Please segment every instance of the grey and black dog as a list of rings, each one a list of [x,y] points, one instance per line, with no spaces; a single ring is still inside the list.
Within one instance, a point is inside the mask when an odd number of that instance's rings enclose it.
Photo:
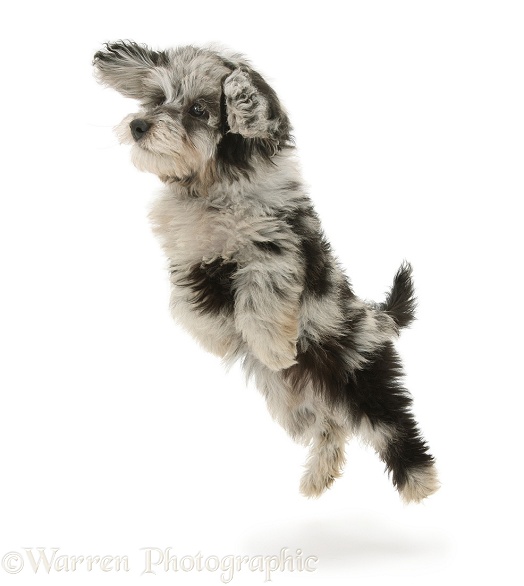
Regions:
[[[208,350],[228,362],[240,359],[266,399],[271,414],[295,440],[311,447],[300,489],[305,496],[319,496],[341,475],[347,438],[357,433],[377,451],[404,501],[420,501],[439,488],[434,462],[410,412],[412,398],[402,384],[402,367],[392,342],[413,319],[415,304],[410,265],[402,264],[384,304],[364,303],[355,294],[331,250],[305,190],[295,158],[289,119],[272,87],[241,56],[190,46],[158,52],[130,41],[108,43],[93,59],[99,81],[140,102],[139,112],[127,116],[117,128],[121,141],[132,146],[132,160],[139,169],[156,174],[166,186],[151,212],[152,223],[169,260],[172,288],[171,307],[174,317]]]

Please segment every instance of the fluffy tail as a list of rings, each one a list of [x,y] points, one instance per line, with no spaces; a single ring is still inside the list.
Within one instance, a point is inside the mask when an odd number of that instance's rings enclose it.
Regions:
[[[415,318],[416,301],[412,276],[412,268],[409,263],[404,262],[399,269],[394,278],[393,284],[386,298],[385,302],[381,304],[380,308],[391,316],[400,328],[408,326]]]

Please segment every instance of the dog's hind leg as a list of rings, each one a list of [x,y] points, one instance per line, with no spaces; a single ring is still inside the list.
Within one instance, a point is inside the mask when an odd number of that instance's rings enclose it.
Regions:
[[[345,460],[345,445],[349,430],[346,419],[339,413],[335,413],[312,389],[308,384],[296,387],[290,384],[286,377],[265,367],[258,361],[248,360],[245,364],[248,374],[254,375],[257,386],[265,396],[269,411],[273,417],[288,433],[297,442],[311,447],[300,488],[302,494],[309,497],[318,497],[340,476]]]
[[[351,391],[351,398],[354,410],[357,414],[355,430],[365,440],[372,445],[385,464],[395,486],[405,502],[418,502],[435,492],[439,487],[434,461],[413,417],[410,410],[412,401],[410,395],[400,384],[399,380],[402,374],[400,362],[392,345],[388,344],[383,347],[373,363],[369,367],[356,372],[354,379],[355,384]]]
[[[421,458],[420,456],[428,456],[426,445],[413,422],[412,426],[400,430],[397,436],[391,439],[381,457],[386,464],[388,470],[392,472],[392,480],[402,498],[406,503],[413,502],[419,502],[436,492],[440,486],[436,469],[432,457]],[[412,463],[413,454],[417,454],[422,463]]]
[[[314,393],[309,385],[298,389],[289,385],[288,381],[277,374],[273,373],[266,378],[266,398],[270,412],[296,442],[310,446],[306,467],[300,485],[300,490],[303,495],[309,497],[318,497],[333,484],[334,480],[340,476],[345,462],[345,445],[349,430],[345,419],[327,407],[323,399]],[[268,384],[272,379],[273,384]]]
[[[411,416],[407,416],[405,421],[391,424],[372,423],[368,417],[364,416],[360,421],[358,428],[358,433],[365,442],[372,446],[385,464],[388,471],[391,475],[393,483],[406,503],[413,502],[419,502],[432,494],[439,488],[439,484],[433,458],[428,452],[428,448],[421,436],[415,421]]]
[[[333,484],[334,480],[340,476],[345,462],[345,445],[348,433],[347,428],[330,417],[325,417],[316,423],[311,442],[310,452],[306,466],[306,470],[301,480],[300,491],[305,497],[318,497]]]

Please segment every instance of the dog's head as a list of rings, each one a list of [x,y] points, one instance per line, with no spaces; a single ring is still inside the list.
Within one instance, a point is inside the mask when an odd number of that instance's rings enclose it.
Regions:
[[[187,185],[208,184],[220,177],[238,178],[239,173],[249,173],[257,159],[268,160],[291,142],[289,121],[275,93],[259,74],[241,59],[225,57],[214,51],[190,46],[166,51],[155,51],[133,42],[106,43],[104,50],[95,53],[94,63],[99,81],[140,102],[141,110],[126,117],[117,128],[121,141],[132,145],[132,160],[139,169],[155,173],[164,181],[177,181]]]

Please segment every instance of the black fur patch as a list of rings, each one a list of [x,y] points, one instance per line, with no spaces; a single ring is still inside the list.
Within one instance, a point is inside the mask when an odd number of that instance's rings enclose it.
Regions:
[[[223,138],[227,134],[230,129],[229,124],[227,118],[227,107],[226,98],[224,92],[222,92],[220,98],[220,126],[219,130]]]
[[[403,373],[400,360],[391,342],[386,343],[373,355],[367,357],[369,362],[361,369],[349,371],[344,361],[345,348],[352,348],[351,333],[341,337],[333,337],[310,344],[305,351],[297,357],[298,364],[288,369],[285,374],[293,385],[301,387],[308,381],[312,382],[317,390],[333,405],[345,404],[357,424],[365,416],[373,427],[380,424],[386,425],[393,430],[394,439],[388,443],[386,451],[380,455],[392,477],[392,481],[398,488],[402,488],[406,482],[410,470],[431,465],[434,461],[410,411],[412,400],[408,392],[402,385]]]
[[[401,381],[403,374],[401,363],[390,341],[381,347],[371,358],[369,362],[364,368],[354,371],[347,387],[347,398],[354,413],[367,416],[372,424],[380,423],[394,425],[402,424],[412,399],[402,386]]]
[[[392,479],[395,486],[402,488],[406,482],[409,470],[433,464],[434,459],[428,452],[428,447],[422,438],[410,410],[412,399],[402,384],[401,380],[403,373],[400,360],[391,342],[388,342],[376,353],[373,361],[368,367],[355,372],[348,386],[348,398],[351,409],[358,414],[367,416],[373,426],[378,423],[390,425],[394,431],[395,437],[388,445],[386,452],[381,456],[392,475]]]
[[[291,126],[288,118],[282,108],[278,98],[275,92],[263,78],[260,74],[253,70],[250,70],[249,73],[254,85],[260,93],[264,95],[268,102],[268,120],[277,120],[278,124],[273,139],[277,141],[280,144],[284,144],[291,141]]]
[[[189,287],[193,291],[192,302],[200,312],[205,313],[217,314],[223,312],[229,314],[233,312],[234,306],[234,296],[232,288],[232,279],[237,267],[236,262],[227,262],[222,259],[217,259],[213,262],[193,265],[188,274],[184,277],[175,281],[180,285]]]
[[[240,175],[244,176],[249,179],[250,173],[254,172],[253,159],[256,157],[268,163],[272,163],[272,159],[277,151],[289,147],[283,146],[275,149],[275,145],[268,139],[250,138],[246,138],[239,134],[227,132],[220,141],[217,147],[217,161],[220,168],[223,173],[234,181],[238,179]]]
[[[392,316],[395,321],[400,328],[408,326],[415,318],[416,302],[412,277],[412,268],[408,263],[404,263],[400,268],[395,276],[393,286],[388,294],[385,302],[381,304],[381,308]]]
[[[361,322],[365,317],[364,312],[358,312],[346,319],[339,335],[327,336],[320,339],[311,340],[306,337],[299,341],[299,352],[296,359],[298,363],[286,370],[284,374],[297,391],[309,382],[313,384],[314,388],[320,393],[333,405],[348,405],[348,387],[352,375],[348,367],[347,357],[349,352],[359,356],[359,350],[354,339],[354,334],[359,328]],[[344,298],[349,299],[354,296],[348,285],[344,283],[338,295],[342,303]]]
[[[253,244],[259,249],[269,253],[278,255],[282,254],[282,250],[281,246],[276,243],[272,241],[254,241]]]
[[[304,387],[310,381],[318,392],[322,393],[333,403],[338,403],[346,398],[345,388],[349,375],[344,358],[344,339],[332,336],[317,341],[303,340],[299,342],[299,347],[306,347],[296,355],[297,364],[287,369],[284,374],[298,394],[300,389]]]
[[[239,173],[247,178],[253,170],[252,159],[256,156],[269,162],[277,152],[292,145],[291,126],[288,118],[282,108],[275,92],[258,73],[250,69],[249,73],[257,90],[265,96],[269,105],[268,117],[272,120],[278,120],[278,124],[274,135],[267,139],[257,138],[248,138],[230,132],[227,116],[226,98],[223,92],[220,101],[220,110],[221,114],[220,127],[222,137],[217,150],[217,159],[223,173],[230,175],[233,180],[237,179]],[[235,66],[224,59],[224,64],[233,70]]]
[[[219,165],[226,173],[229,171],[233,180],[238,179],[238,172],[246,176],[254,169],[251,162],[253,156],[257,150],[257,146],[254,139],[247,139],[238,134],[227,132],[222,138],[217,148],[217,160]]]
[[[328,293],[331,287],[331,282],[330,275],[332,270],[330,259],[331,251],[330,246],[322,232],[313,230],[308,223],[308,219],[317,218],[312,207],[307,207],[283,218],[300,239],[301,254],[303,259],[305,270],[305,276],[304,289],[306,293],[319,297]]]

